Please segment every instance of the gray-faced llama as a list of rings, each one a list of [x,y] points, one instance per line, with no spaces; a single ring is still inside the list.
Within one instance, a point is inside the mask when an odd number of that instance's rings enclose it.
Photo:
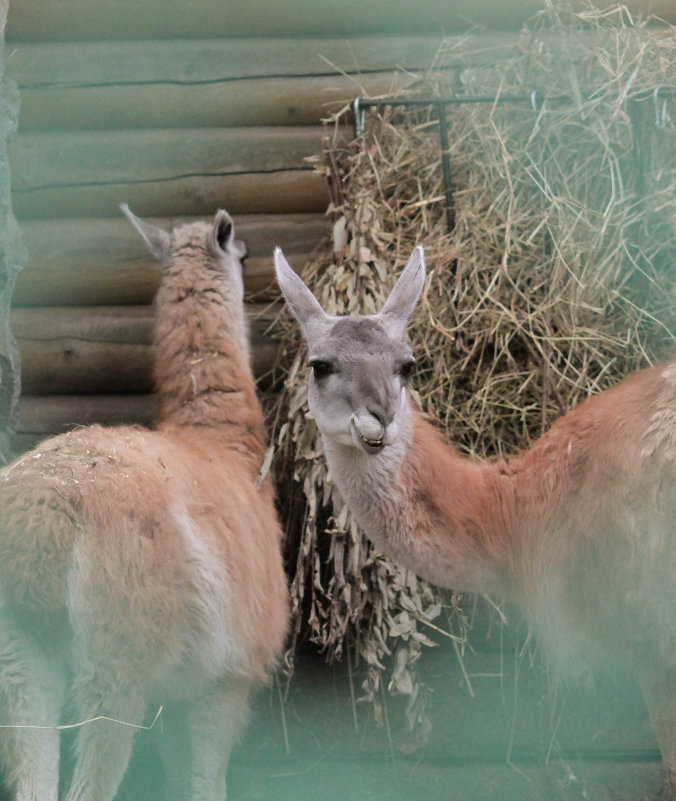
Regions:
[[[212,223],[192,222],[169,233],[143,222],[121,207],[164,268],[156,303],[155,375],[160,417],[155,428],[90,426],[48,440],[0,472],[0,724],[0,754],[3,778],[19,801],[57,801],[59,777],[59,729],[65,698],[75,706],[68,722],[96,719],[77,728],[74,772],[66,801],[111,801],[127,768],[136,727],[162,705],[160,743],[167,769],[167,790],[171,797],[196,801],[224,801],[226,794],[225,776],[230,750],[246,719],[250,689],[270,676],[286,637],[288,597],[280,550],[281,535],[268,482],[259,487],[257,477],[265,449],[263,420],[250,367],[242,278],[243,243],[236,239],[230,215],[220,210]]]
[[[440,587],[494,594],[518,601],[548,651],[556,656],[580,643],[583,651],[602,650],[632,667],[645,696],[666,769],[666,798],[676,801],[676,362],[640,371],[586,401],[556,422],[531,448],[507,460],[478,463],[455,452],[410,403],[405,387],[415,362],[410,347],[400,341],[425,281],[423,248],[417,247],[380,313],[368,316],[329,317],[277,248],[275,255],[278,282],[308,341],[310,367],[309,406],[319,428],[330,473],[360,526],[378,549]]]

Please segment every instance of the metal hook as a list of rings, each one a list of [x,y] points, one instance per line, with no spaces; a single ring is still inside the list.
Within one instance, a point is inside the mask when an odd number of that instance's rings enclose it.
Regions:
[[[545,108],[545,99],[544,92],[540,89],[534,89],[530,95],[530,101],[534,112],[537,113],[544,112]]]
[[[533,130],[531,136],[535,135],[539,132],[541,119],[545,112],[545,97],[543,91],[540,89],[535,89],[529,94],[531,106],[535,114],[535,118]]]
[[[360,98],[358,95],[354,100],[352,105],[353,109],[355,139],[358,138],[364,132],[365,124],[365,111],[360,106]]]
[[[660,107],[660,92],[665,87],[657,86],[653,93],[653,98],[655,114],[655,124],[658,128],[666,126],[667,116],[667,96],[663,97],[661,108]]]

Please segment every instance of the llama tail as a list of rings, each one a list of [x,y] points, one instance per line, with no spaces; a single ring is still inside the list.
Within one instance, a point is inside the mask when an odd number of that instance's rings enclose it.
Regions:
[[[0,523],[0,601],[27,622],[43,620],[53,623],[55,619],[66,615],[66,582],[74,557],[75,540],[78,532],[77,511],[72,500],[53,486],[39,479],[31,464],[24,470],[18,461],[0,473],[0,508],[2,512]]]

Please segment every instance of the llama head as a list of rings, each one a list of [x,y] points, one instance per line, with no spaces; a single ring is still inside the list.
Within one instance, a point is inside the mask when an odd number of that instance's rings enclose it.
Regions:
[[[219,210],[211,223],[199,221],[182,225],[169,232],[142,220],[132,213],[126,204],[121,204],[120,208],[141,236],[152,255],[159,261],[166,273],[170,272],[173,265],[179,261],[184,272],[188,273],[190,265],[202,265],[208,269],[218,269],[232,287],[235,299],[241,302],[243,294],[243,272],[242,261],[246,255],[246,245],[240,240],[235,238],[235,232],[233,220],[225,210]]]
[[[288,264],[279,248],[275,252],[275,265],[278,282],[287,301],[300,323],[309,347],[309,362],[312,367],[308,395],[310,409],[323,436],[343,445],[354,447],[370,455],[379,453],[398,439],[406,409],[405,390],[409,376],[415,364],[410,347],[400,340],[424,284],[425,272],[423,249],[418,245],[383,307],[377,314],[339,317],[327,315],[308,288]]]

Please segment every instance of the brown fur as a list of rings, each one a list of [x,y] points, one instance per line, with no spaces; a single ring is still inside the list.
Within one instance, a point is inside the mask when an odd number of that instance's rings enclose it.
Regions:
[[[415,414],[412,437],[403,464],[399,495],[407,501],[396,505],[392,514],[405,519],[405,527],[417,547],[427,539],[426,550],[440,564],[452,566],[453,579],[447,585],[506,595],[520,601],[546,649],[558,662],[578,659],[579,654],[607,653],[631,666],[641,682],[669,774],[670,799],[676,791],[676,396],[676,363],[644,370],[583,403],[560,420],[528,450],[508,461],[477,463],[454,452],[435,429]]]
[[[646,698],[667,771],[667,795],[676,801],[676,362],[638,372],[616,386],[585,401],[559,421],[529,449],[505,462],[478,463],[460,456],[412,407],[405,394],[406,373],[401,371],[402,362],[413,355],[400,339],[425,281],[423,250],[417,247],[379,314],[338,318],[327,315],[278,250],[275,257],[278,282],[305,332],[312,369],[308,391],[309,406],[320,430],[331,475],[362,529],[380,550],[435,584],[458,590],[493,593],[517,600],[534,626],[546,651],[559,661],[574,662],[579,656],[603,652],[628,664],[636,673]]]
[[[224,798],[226,757],[245,716],[249,685],[265,680],[278,660],[285,639],[288,599],[280,552],[281,535],[269,482],[258,488],[257,475],[265,450],[263,419],[248,361],[238,244],[231,236],[221,252],[211,226],[198,222],[168,235],[131,217],[148,242],[164,248],[165,271],[157,302],[155,374],[161,413],[155,432],[134,427],[80,429],[48,440],[0,472],[0,687],[5,693],[3,723],[54,725],[64,698],[42,696],[43,688],[22,689],[41,680],[38,674],[21,675],[28,653],[55,675],[67,661],[72,671],[72,689],[79,719],[102,715],[139,724],[148,704],[184,704],[183,719],[193,742],[193,762],[175,793],[196,800]],[[132,734],[128,727],[93,723],[80,728],[74,780],[67,800],[110,801],[126,767]],[[56,800],[58,764],[48,773],[42,765],[55,761],[53,732],[9,729],[2,749],[7,777],[20,799]],[[187,755],[171,753],[168,762],[170,771]],[[222,212],[215,219],[214,230],[231,222]]]

